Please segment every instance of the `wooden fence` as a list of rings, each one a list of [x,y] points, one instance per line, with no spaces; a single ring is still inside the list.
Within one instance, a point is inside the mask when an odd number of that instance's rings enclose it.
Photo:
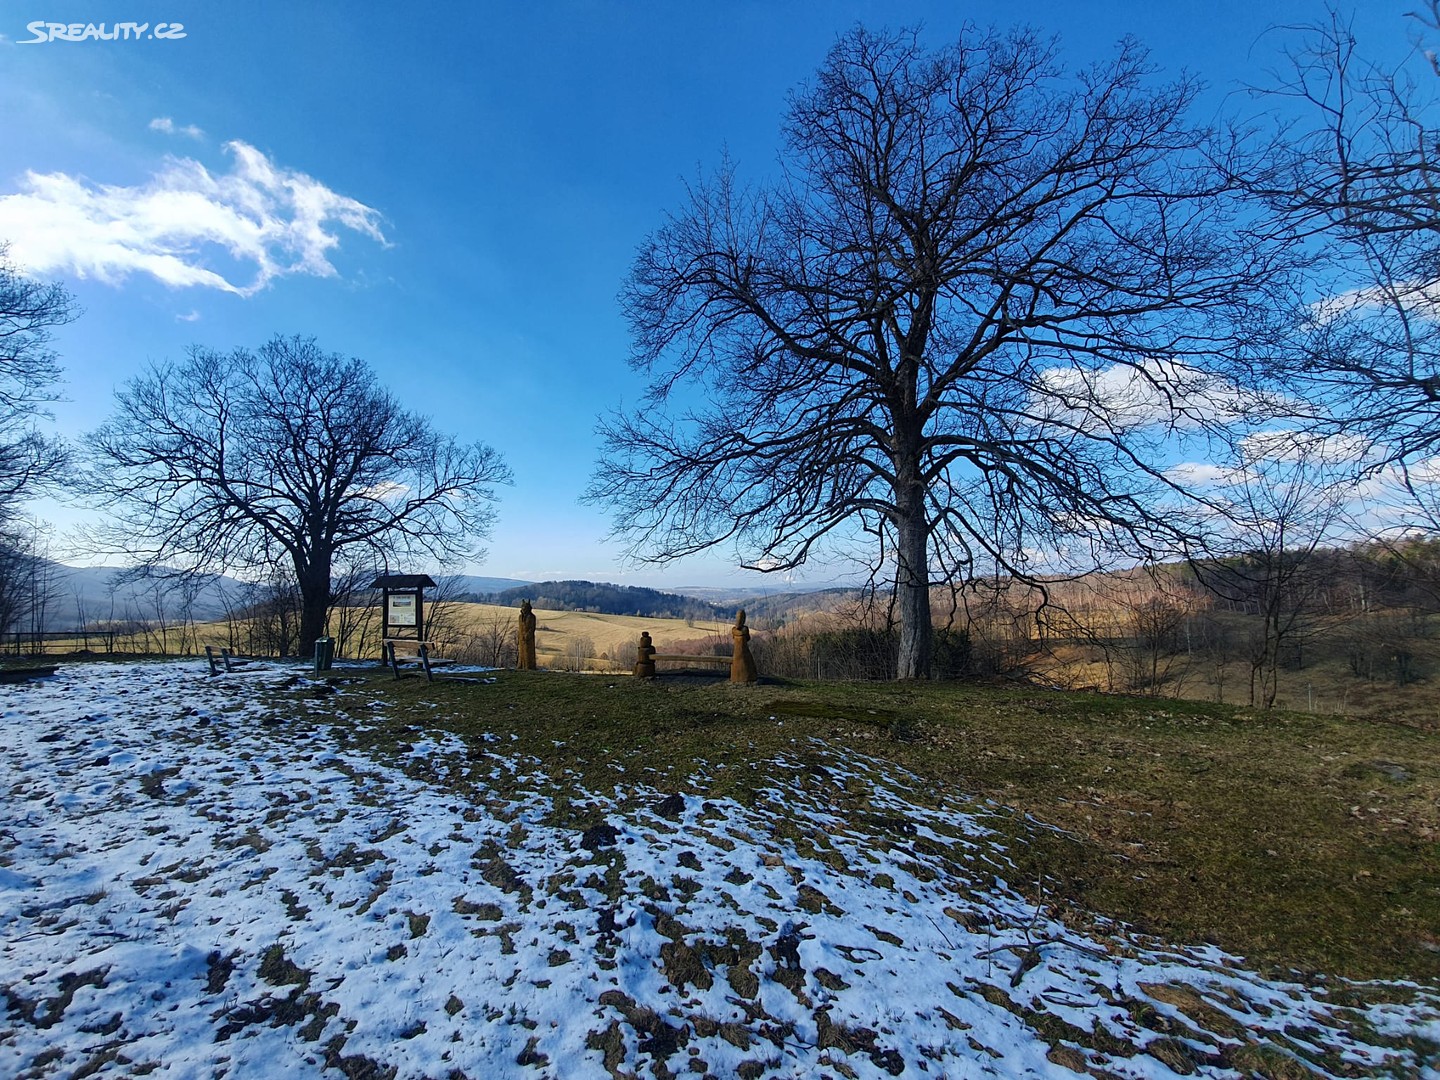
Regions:
[[[3,651],[9,655],[38,655],[60,652],[100,651],[113,654],[118,633],[114,631],[82,630],[78,631],[12,631],[3,635]]]

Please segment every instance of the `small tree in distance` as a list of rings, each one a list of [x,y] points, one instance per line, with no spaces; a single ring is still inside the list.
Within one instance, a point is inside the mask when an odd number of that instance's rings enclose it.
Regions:
[[[633,334],[632,364],[654,377],[643,407],[601,422],[605,444],[589,498],[614,507],[617,527],[641,557],[664,561],[733,542],[745,566],[780,571],[804,563],[820,543],[874,535],[894,584],[900,635],[897,677],[928,678],[932,667],[931,583],[994,573],[1041,583],[1044,556],[1069,553],[1087,560],[1174,537],[1179,518],[1157,508],[1175,493],[1152,440],[1177,426],[1197,431],[1245,408],[1239,360],[1256,345],[1287,281],[1279,251],[1246,230],[1229,177],[1245,171],[1211,133],[1188,122],[1194,83],[1153,84],[1145,50],[1127,40],[1111,60],[1068,74],[1053,43],[1025,30],[1006,35],[968,31],[952,46],[928,52],[912,34],[855,29],[837,41],[814,80],[791,97],[781,173],[767,184],[744,187],[729,166],[690,187],[687,202],[642,245],[621,295]]]
[[[299,649],[306,650],[324,633],[336,555],[430,556],[441,560],[482,555],[473,544],[489,531],[496,485],[510,482],[510,472],[494,450],[482,444],[463,445],[434,431],[426,419],[402,409],[362,361],[323,352],[312,338],[276,336],[255,352],[239,348],[227,354],[194,346],[182,362],[157,365],[116,392],[116,414],[86,440],[94,461],[85,478],[88,492],[106,505],[113,522],[97,538],[99,547],[133,555],[149,566],[255,574],[276,566],[288,567],[300,596]]]
[[[1270,709],[1276,707],[1283,656],[1288,649],[1303,657],[1303,647],[1313,632],[1318,596],[1334,578],[1319,556],[1341,534],[1346,499],[1355,492],[1334,458],[1345,455],[1324,438],[1303,432],[1271,432],[1255,435],[1240,448],[1239,461],[1223,478],[1223,496],[1228,502],[1221,526],[1230,536],[1214,545],[1217,550],[1231,549],[1232,555],[1193,561],[1190,566],[1200,584],[1220,598],[1259,618],[1249,643],[1250,680],[1249,705]]]

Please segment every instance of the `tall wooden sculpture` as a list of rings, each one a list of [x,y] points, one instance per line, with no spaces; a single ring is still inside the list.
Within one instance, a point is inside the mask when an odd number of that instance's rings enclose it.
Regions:
[[[517,668],[521,670],[533,670],[537,668],[536,655],[536,619],[529,600],[522,600],[518,620],[517,637],[518,651]]]
[[[750,631],[746,625],[745,611],[741,608],[737,613],[735,625],[732,629],[733,650],[730,677],[731,683],[755,683],[759,679],[754,659],[749,646]]]

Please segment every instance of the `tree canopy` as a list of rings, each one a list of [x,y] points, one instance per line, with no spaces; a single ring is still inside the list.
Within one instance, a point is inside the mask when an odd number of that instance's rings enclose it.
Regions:
[[[1143,48],[1127,40],[1110,61],[1072,72],[1062,67],[1055,44],[1030,31],[964,33],[956,43],[930,52],[914,34],[854,30],[838,40],[812,81],[791,96],[778,176],[747,186],[729,163],[690,186],[687,199],[641,247],[621,297],[633,336],[632,363],[653,379],[641,408],[603,420],[604,451],[589,496],[614,508],[617,528],[638,555],[662,561],[731,542],[750,566],[779,570],[803,563],[825,540],[870,533],[877,565],[894,577],[901,628],[900,677],[925,677],[930,667],[930,583],[991,571],[1029,579],[1061,557],[1154,545],[1183,527],[1160,503],[1174,487],[1153,450],[1156,433],[1201,429],[1250,408],[1243,358],[1263,345],[1274,293],[1290,283],[1282,251],[1249,227],[1236,197],[1237,151],[1188,119],[1197,87],[1192,81],[1157,82]]]
[[[61,285],[28,278],[7,259],[7,247],[0,242],[0,519],[8,517],[16,500],[34,492],[38,486],[53,479],[65,460],[64,445],[44,435],[36,425],[46,403],[53,400],[60,370],[50,343],[50,331],[74,318],[73,299]]]
[[[255,352],[240,348],[226,353],[195,346],[181,362],[156,365],[117,392],[115,415],[86,439],[95,462],[86,479],[89,492],[110,504],[112,543],[154,565],[178,565],[197,570],[255,570],[283,562],[292,569],[302,598],[301,649],[307,649],[324,630],[332,567],[338,553],[372,552],[377,560],[421,553],[441,560],[482,555],[475,544],[491,527],[496,484],[509,483],[510,472],[494,450],[480,443],[464,445],[433,430],[428,420],[402,408],[363,361],[323,352],[312,338],[276,336]]]
[[[1302,390],[1317,407],[1306,415],[1313,428],[1371,441],[1372,465],[1413,462],[1440,452],[1440,226],[1440,139],[1431,120],[1436,85],[1420,83],[1364,57],[1348,22],[1333,8],[1322,22],[1307,28],[1287,52],[1287,69],[1264,96],[1286,102],[1295,119],[1280,130],[1266,155],[1267,167],[1242,177],[1248,192],[1257,197],[1284,243],[1303,247],[1313,256],[1307,274],[1312,302],[1296,334],[1271,360],[1278,378]],[[1434,21],[1440,8],[1430,2],[1426,21]]]

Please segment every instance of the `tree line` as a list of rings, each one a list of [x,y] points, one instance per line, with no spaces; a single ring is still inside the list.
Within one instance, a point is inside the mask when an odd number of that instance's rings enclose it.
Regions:
[[[1389,542],[1364,541],[1306,552],[1244,553],[1201,563],[1179,562],[1046,582],[1043,588],[1011,579],[973,580],[960,589],[936,588],[930,597],[938,678],[1002,677],[1103,692],[1214,700],[1266,709],[1278,707],[1340,712],[1383,700],[1392,716],[1408,712],[1435,724],[1433,705],[1404,691],[1433,677],[1440,665],[1440,540],[1408,538]],[[766,674],[815,679],[893,679],[900,654],[895,608],[859,591],[832,598],[825,611],[798,611],[755,637],[753,649]]]
[[[1331,540],[1353,494],[1384,485],[1407,529],[1436,532],[1440,383],[1433,291],[1440,266],[1433,134],[1423,85],[1366,60],[1341,14],[1289,36],[1281,75],[1219,119],[1199,112],[1202,85],[1193,77],[1161,78],[1141,43],[1127,39],[1093,65],[1067,66],[1056,41],[1034,30],[966,31],[935,47],[920,32],[852,28],[789,100],[777,170],[747,178],[727,159],[688,186],[681,203],[641,245],[620,295],[635,367],[649,382],[640,407],[601,419],[601,455],[586,498],[609,508],[635,556],[662,562],[721,547],[755,570],[782,571],[837,553],[864,560],[898,632],[893,676],[920,679],[954,663],[951,627],[931,609],[937,587],[958,596],[1000,580],[1048,598],[1060,581],[1111,567],[1187,560],[1218,594],[1278,575]],[[324,634],[342,572],[392,558],[476,558],[510,471],[493,448],[443,435],[398,404],[363,361],[327,353],[309,338],[275,336],[256,350],[194,347],[182,359],[154,364],[117,392],[113,417],[82,441],[73,487],[110,514],[90,543],[165,573],[233,572],[295,590],[300,645]],[[23,549],[22,499],[55,485],[74,450],[43,436],[40,421],[59,372],[49,334],[75,313],[65,289],[29,280],[0,256],[0,524],[7,549]],[[1413,33],[1440,34],[1440,7],[1411,14]],[[1290,632],[1283,609],[1264,613],[1271,646]]]
[[[713,621],[733,618],[734,611],[696,598],[643,587],[575,580],[541,582],[492,593],[471,594],[471,598],[479,602],[515,606],[527,598],[536,607],[553,609],[648,617]]]

